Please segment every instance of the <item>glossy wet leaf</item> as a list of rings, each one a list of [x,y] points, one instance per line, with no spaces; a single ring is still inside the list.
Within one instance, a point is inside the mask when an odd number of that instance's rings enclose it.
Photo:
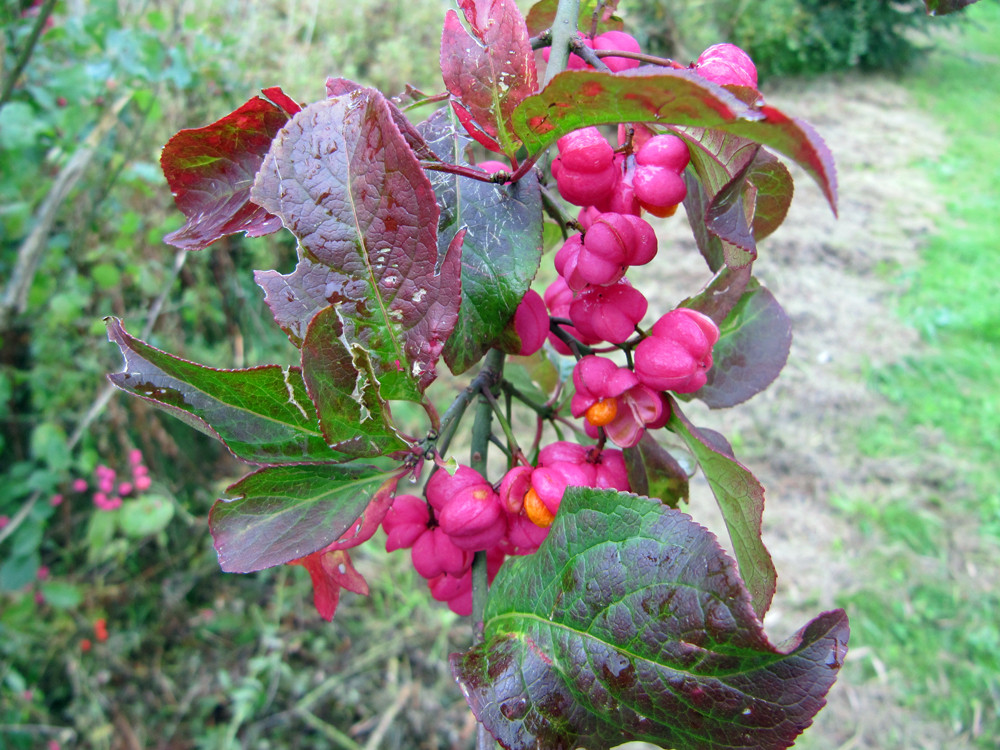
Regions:
[[[500,152],[513,157],[520,144],[511,122],[511,113],[520,102],[535,92],[537,85],[534,57],[524,20],[514,0],[459,0],[458,4],[470,29],[465,28],[454,9],[447,12],[442,36],[440,62],[445,85],[454,98],[454,107],[495,141]]]
[[[192,363],[161,351],[127,333],[119,320],[110,317],[107,322],[109,340],[118,345],[125,359],[124,371],[107,376],[114,385],[146,400],[198,430],[221,440],[236,457],[251,463],[269,464],[311,462],[337,462],[347,460],[348,456],[329,447],[323,437],[314,408],[306,389],[300,368],[272,365],[242,370],[220,370]]]
[[[387,472],[373,467],[300,465],[264,468],[245,477],[227,489],[230,500],[219,500],[213,507],[209,517],[209,525],[222,569],[228,572],[249,572],[281,564],[304,557],[328,546],[351,528],[372,502],[378,502],[378,496],[393,492],[399,471]]]
[[[541,255],[542,227],[541,196],[537,178],[531,173],[514,184],[501,185],[441,172],[431,172],[430,177],[442,209],[438,233],[439,251],[461,230],[465,230],[462,254],[462,293],[458,321],[444,351],[445,360],[454,373],[463,372],[478,361],[501,335],[527,291],[538,268]],[[441,160],[464,164],[469,139],[457,130],[448,110],[441,110],[419,126],[423,136]]]
[[[371,89],[361,89],[311,105],[297,114],[276,139],[259,173],[252,194],[255,201],[276,214],[300,241],[303,256],[294,272],[286,276],[269,271],[256,274],[278,323],[293,332],[293,341],[302,336],[314,314],[331,304],[336,305],[344,325],[344,340],[367,350],[384,399],[417,400],[436,375],[435,365],[455,323],[460,295],[459,248],[442,260],[437,248],[438,209],[431,185],[396,125],[383,95]]]
[[[720,326],[720,338],[713,348],[714,363],[708,374],[707,384],[697,391],[696,396],[712,408],[727,408],[743,402],[765,389],[776,379],[787,362],[792,340],[791,320],[769,290],[753,280],[739,301]]]
[[[771,750],[790,746],[822,706],[844,658],[848,636],[846,615],[840,610],[819,615],[779,648],[768,641],[732,560],[722,551],[713,535],[684,514],[649,499],[607,491],[569,487],[548,538],[535,555],[507,560],[491,588],[484,618],[484,643],[452,658],[452,668],[475,715],[506,749],[604,750],[634,739],[677,750]]]
[[[764,489],[751,472],[734,458],[728,446],[707,431],[703,434],[681,412],[676,402],[671,399],[672,413],[666,427],[683,439],[699,464],[715,497],[728,531],[741,575],[751,596],[754,610],[761,619],[769,608],[776,589],[776,571],[772,560],[761,538],[764,503]]]
[[[254,97],[234,112],[205,127],[180,131],[167,142],[161,155],[161,165],[177,205],[187,218],[186,225],[164,238],[169,243],[186,250],[200,250],[224,236],[242,231],[252,238],[280,230],[281,220],[250,200],[250,188],[274,137],[289,119],[289,112],[260,97]]]

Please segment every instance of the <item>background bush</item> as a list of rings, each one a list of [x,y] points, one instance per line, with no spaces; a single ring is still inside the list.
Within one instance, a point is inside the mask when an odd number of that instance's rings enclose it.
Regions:
[[[627,4],[627,15],[638,29],[662,29],[663,33],[647,31],[644,48],[687,62],[693,61],[704,48],[720,40],[731,42],[747,50],[756,63],[761,76],[804,74],[852,69],[901,71],[920,54],[919,32],[925,29],[928,21],[922,0],[769,0],[763,3],[744,0],[683,0],[666,3],[659,0],[639,0]]]

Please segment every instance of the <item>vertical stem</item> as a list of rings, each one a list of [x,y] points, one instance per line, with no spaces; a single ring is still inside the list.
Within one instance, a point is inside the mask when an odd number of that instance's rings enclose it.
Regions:
[[[491,430],[493,409],[490,403],[484,395],[480,394],[476,407],[472,432],[470,467],[486,477],[488,449]],[[487,560],[485,551],[475,552],[472,568],[472,600],[473,644],[477,644],[482,641],[483,635],[484,614],[488,587]],[[487,354],[481,374],[486,375],[483,390],[491,390],[500,382],[504,360],[504,352],[494,349]],[[493,750],[496,746],[496,742],[481,723],[477,727],[477,750]]]
[[[557,11],[552,27],[552,43],[549,61],[547,65],[543,86],[548,84],[554,76],[565,69],[568,62],[570,41],[576,36],[579,13],[579,0],[559,0]]]

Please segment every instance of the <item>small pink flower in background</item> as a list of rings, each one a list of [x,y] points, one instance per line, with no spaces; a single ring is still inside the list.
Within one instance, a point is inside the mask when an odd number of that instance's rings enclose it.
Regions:
[[[133,466],[137,466],[142,464],[143,459],[142,452],[137,449],[132,449],[129,454],[129,463]]]
[[[74,492],[81,493],[86,492],[88,488],[88,483],[86,479],[78,478],[73,481],[72,485],[72,489]]]
[[[10,522],[10,517],[6,515],[0,515],[0,529],[5,528]]]
[[[39,567],[36,573],[36,576],[39,581],[43,581],[48,579],[50,574],[50,569],[45,565]]]
[[[48,742],[47,746],[47,750],[61,750],[61,746],[59,742],[53,739]]]
[[[54,494],[49,500],[50,505],[54,507],[61,505],[64,500],[64,496],[61,494]]]
[[[151,480],[148,475],[142,475],[135,478],[134,486],[137,491],[142,492],[148,489],[151,485]]]
[[[133,484],[129,482],[123,482],[118,485],[118,494],[122,496],[126,496],[132,493],[133,489]]]

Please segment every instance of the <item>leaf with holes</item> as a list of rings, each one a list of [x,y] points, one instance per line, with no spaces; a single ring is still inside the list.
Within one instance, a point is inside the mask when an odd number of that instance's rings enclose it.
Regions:
[[[430,178],[442,209],[438,234],[439,248],[464,229],[465,233],[462,254],[462,293],[458,321],[444,351],[445,360],[454,373],[463,372],[479,360],[502,334],[528,289],[537,271],[541,255],[542,225],[541,195],[537,179],[532,173],[512,184],[500,185],[442,172],[432,172]],[[437,112],[420,126],[421,133],[440,159],[453,163],[464,163],[468,139],[456,130],[455,123],[447,108]]]
[[[299,368],[271,365],[243,370],[219,370],[189,362],[161,351],[128,334],[118,319],[107,318],[108,339],[118,345],[125,359],[124,371],[107,376],[114,385],[142,398],[198,430],[221,440],[236,457],[251,463],[268,464],[347,461],[351,457],[333,449],[325,441]]]
[[[694,394],[712,408],[727,408],[743,402],[765,389],[776,379],[787,362],[792,340],[792,328],[790,319],[771,292],[752,279],[740,300],[720,326],[720,338],[713,348],[713,367],[709,370],[707,383]]]
[[[436,377],[435,365],[457,319],[460,296],[460,247],[453,247],[446,257],[437,252],[437,230],[439,211],[431,185],[395,123],[383,95],[372,89],[361,89],[308,106],[295,116],[276,138],[253,187],[252,198],[277,215],[299,240],[304,258],[289,277],[269,272],[257,274],[276,319],[300,339],[313,315],[330,304],[336,305],[344,325],[344,340],[367,350],[384,399],[420,400],[422,392]]]
[[[293,104],[279,89],[265,90],[284,106],[278,106],[260,97],[255,97],[232,113],[212,124],[201,128],[182,130],[172,137],[161,152],[161,166],[178,208],[187,216],[186,225],[166,236],[167,242],[185,250],[200,250],[224,236],[242,231],[252,237],[266,235],[282,228],[278,218],[250,200],[250,188],[274,137],[294,113]]]
[[[356,345],[348,345],[343,339],[343,325],[336,307],[329,306],[312,318],[302,348],[302,373],[310,396],[316,407],[325,440],[340,451],[359,457],[372,457],[404,449],[408,446],[393,429],[387,405],[379,397],[378,384],[372,375],[367,353]]]
[[[536,91],[537,84],[534,57],[524,20],[514,0],[459,0],[459,6],[471,30],[467,32],[454,10],[449,10],[446,15],[441,45],[440,63],[445,85],[454,98],[453,106],[466,123],[470,133],[480,130],[495,141],[495,148],[478,138],[485,145],[513,158],[520,144],[511,123],[511,114],[518,104]]]
[[[245,477],[226,490],[233,499],[216,501],[209,516],[209,525],[222,569],[228,572],[250,572],[278,565],[304,557],[324,548],[351,531],[370,505],[378,506],[383,514],[386,504],[383,499],[392,494],[402,472],[398,470],[387,471],[369,466],[301,466],[267,467]]]
[[[740,572],[752,598],[753,608],[761,619],[767,611],[776,589],[776,570],[761,537],[764,505],[764,489],[750,471],[736,460],[729,449],[711,434],[704,434],[691,424],[671,398],[671,415],[666,427],[684,440],[698,462],[715,497],[729,533]]]
[[[687,516],[650,499],[615,492],[568,487],[550,534],[534,555],[506,560],[490,591],[484,619],[484,642],[463,654],[451,655],[452,668],[475,715],[506,749],[604,750],[635,739],[676,750],[777,750],[789,747],[821,708],[846,654],[849,627],[843,610],[820,614],[781,647],[770,644],[732,560],[721,550],[714,536]]]

